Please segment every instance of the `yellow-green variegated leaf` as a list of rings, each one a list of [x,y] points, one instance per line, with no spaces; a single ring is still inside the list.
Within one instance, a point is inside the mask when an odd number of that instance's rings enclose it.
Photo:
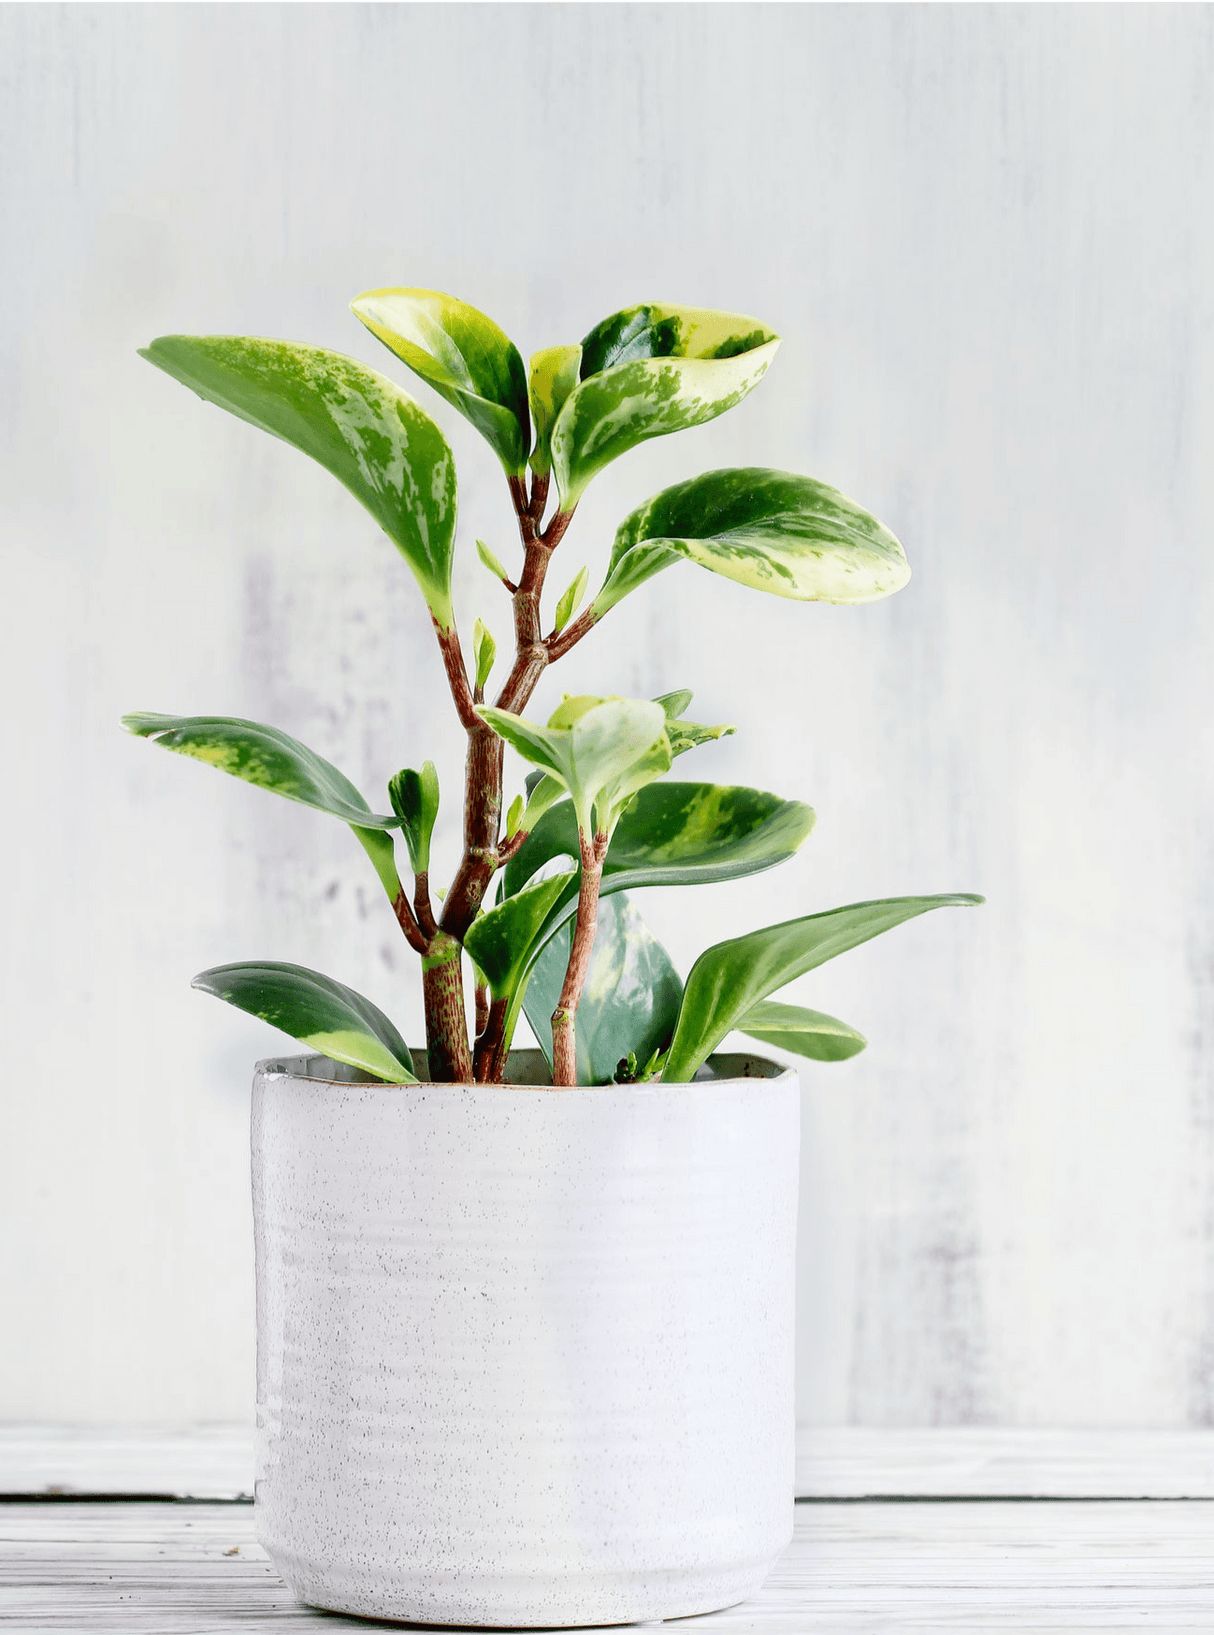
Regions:
[[[807,1008],[770,1001],[763,1001],[755,1005],[736,1022],[736,1028],[759,1042],[817,1061],[831,1062],[848,1059],[863,1050],[867,1043],[864,1036],[839,1019]]]
[[[584,565],[558,600],[555,612],[554,629],[558,633],[565,628],[581,601],[588,579],[588,570]]]
[[[805,476],[761,468],[736,468],[710,472],[660,492],[626,518],[617,533],[607,577],[592,606],[598,616],[654,574],[683,557],[745,586],[791,599],[857,604],[881,598],[901,589],[911,574],[900,542],[881,523],[835,489]]]
[[[578,383],[582,352],[580,345],[550,347],[536,353],[531,357],[529,382],[531,410],[535,428],[535,445],[529,462],[537,475],[547,475],[551,466],[550,442],[552,430],[563,406]]]
[[[238,718],[180,717],[147,712],[124,715],[121,724],[134,735],[145,737],[167,749],[204,762],[249,783],[338,818],[348,824],[370,858],[391,901],[400,889],[391,834],[384,832],[398,826],[398,817],[373,814],[358,789],[333,765],[281,730]]]
[[[688,1082],[725,1036],[764,999],[804,973],[914,917],[943,906],[973,906],[984,900],[973,894],[946,894],[864,902],[770,926],[710,947],[697,959],[687,980],[678,1023],[663,1073],[664,1083]]]
[[[669,769],[671,754],[665,731],[666,715],[661,705],[647,700],[580,696],[566,698],[543,727],[504,710],[483,706],[477,712],[503,739],[570,791],[581,830],[588,835],[598,830],[611,832],[622,808],[636,791]]]
[[[520,354],[504,332],[482,312],[450,295],[423,289],[387,288],[364,292],[351,303],[351,309],[373,334],[479,429],[510,476],[521,476],[527,464],[531,437],[527,374]]]
[[[492,634],[478,617],[474,624],[473,645],[476,685],[478,692],[482,694],[494,664],[496,655],[496,644]]]
[[[772,330],[753,319],[735,314],[660,304],[646,304],[616,313],[598,325],[583,342],[579,384],[562,407],[551,436],[552,463],[564,511],[574,507],[591,478],[607,464],[646,439],[682,430],[709,421],[741,401],[762,378],[780,342]]]
[[[191,985],[267,1022],[326,1056],[392,1083],[416,1083],[410,1051],[393,1023],[375,1004],[345,985],[307,968],[275,961],[236,963],[210,969],[195,977]]]
[[[301,450],[327,469],[356,496],[395,543],[415,575],[436,621],[446,628],[452,624],[450,589],[452,551],[456,521],[456,479],[453,455],[441,431],[417,403],[391,381],[353,359],[322,349],[274,340],[244,337],[160,336],[139,354],[207,400]]]
[[[420,773],[413,769],[403,769],[390,780],[389,789],[390,799],[405,838],[414,875],[428,872],[431,838],[440,803],[440,792],[436,768],[433,762],[426,760]]]

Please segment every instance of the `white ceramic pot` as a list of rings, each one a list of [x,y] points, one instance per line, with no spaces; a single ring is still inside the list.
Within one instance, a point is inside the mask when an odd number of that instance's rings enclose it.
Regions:
[[[799,1098],[795,1073],[757,1057],[717,1057],[716,1077],[689,1084],[554,1091],[537,1085],[395,1087],[356,1081],[322,1056],[259,1063],[252,1114],[258,1329],[257,1530],[276,1568],[301,1600],[322,1608],[424,1623],[522,1628],[620,1623],[684,1616],[731,1606],[756,1590],[791,1537],[794,1487],[793,1312]],[[513,1075],[547,1076],[538,1052],[514,1052]]]

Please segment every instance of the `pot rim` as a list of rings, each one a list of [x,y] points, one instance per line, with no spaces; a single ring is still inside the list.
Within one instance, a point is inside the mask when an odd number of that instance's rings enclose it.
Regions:
[[[529,1092],[547,1094],[559,1091],[562,1097],[602,1096],[613,1092],[627,1096],[763,1082],[775,1087],[797,1079],[796,1067],[753,1052],[718,1052],[711,1055],[690,1082],[666,1085],[659,1079],[643,1083],[614,1084],[560,1088],[533,1077],[496,1083],[465,1081],[438,1084],[419,1074],[417,1083],[395,1083],[379,1079],[316,1052],[296,1055],[277,1055],[260,1059],[254,1064],[257,1079],[281,1078],[333,1088],[375,1089],[393,1092],[427,1090],[496,1093]],[[518,1069],[534,1075],[539,1067],[547,1078],[547,1064],[539,1048],[522,1047],[509,1052],[507,1067],[516,1062]],[[426,1063],[425,1048],[411,1049],[415,1070]]]

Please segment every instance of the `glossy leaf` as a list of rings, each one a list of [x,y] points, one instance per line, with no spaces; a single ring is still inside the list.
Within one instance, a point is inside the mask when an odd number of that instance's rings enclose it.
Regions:
[[[815,815],[807,805],[747,787],[664,780],[641,789],[617,823],[604,863],[602,893],[653,885],[699,884],[748,876],[774,866],[793,856],[812,830]],[[540,819],[504,871],[504,891],[514,893],[555,856],[578,856],[576,817],[569,803],[557,804]]]
[[[317,972],[296,965],[267,961],[230,964],[206,970],[195,977],[191,985],[259,1018],[336,1061],[352,1065],[391,1083],[416,1083],[410,1051],[393,1023],[378,1007],[352,989]]]
[[[629,516],[617,532],[606,581],[592,604],[599,617],[629,592],[682,557],[750,588],[792,599],[850,603],[868,602],[894,593],[908,581],[910,573],[900,542],[882,524],[833,488],[803,476],[760,468],[741,468],[710,472],[657,494]]]
[[[621,1060],[633,1053],[641,1063],[669,1043],[679,1011],[683,985],[666,951],[648,929],[625,893],[601,901],[591,960],[576,1016],[577,1082],[582,1085],[610,1084]],[[571,927],[568,921],[541,951],[532,969],[523,999],[525,1014],[547,1059],[552,1064],[551,1018],[563,985],[571,940]]]
[[[478,617],[474,624],[474,634],[473,647],[477,690],[482,693],[492,671],[496,655],[496,643],[491,633]]]
[[[147,738],[165,748],[209,764],[254,785],[336,817],[349,824],[371,860],[391,901],[399,889],[392,836],[384,831],[398,826],[398,817],[372,814],[359,790],[334,766],[293,738],[275,728],[236,718],[202,716],[182,717],[146,712],[123,715],[121,724],[133,734]]]
[[[406,840],[412,869],[415,875],[428,871],[431,839],[440,803],[440,792],[436,768],[433,762],[426,761],[420,773],[412,769],[403,769],[392,778],[389,785],[390,799]]]
[[[506,820],[506,839],[511,839],[518,830],[525,807],[524,797],[520,794],[515,796],[508,809]]]
[[[350,305],[355,314],[390,350],[425,380],[483,434],[509,475],[522,476],[530,449],[531,432],[527,376],[521,356],[504,332],[482,312],[450,295],[425,289],[389,288],[363,292]]]
[[[478,917],[468,931],[464,940],[465,950],[484,974],[495,1000],[513,996],[533,952],[536,940],[557,901],[576,878],[576,869],[563,871],[529,884]]]
[[[815,1060],[829,1062],[848,1059],[865,1048],[867,1041],[862,1034],[836,1018],[807,1008],[765,1000],[753,1006],[735,1024],[736,1028],[759,1042]]]
[[[358,790],[338,769],[298,741],[277,729],[237,718],[173,715],[135,712],[122,716],[122,725],[132,734],[150,739],[162,747],[209,764],[247,782],[359,826],[389,829],[398,827],[398,817],[373,814]]]
[[[564,510],[572,509],[593,476],[611,461],[644,440],[701,424],[728,410],[748,394],[763,376],[780,342],[774,332],[754,320],[735,314],[649,303],[616,313],[596,327],[583,343],[579,384],[562,407],[551,436],[552,462]]]
[[[584,565],[559,599],[555,611],[554,628],[558,633],[565,628],[581,601],[588,581],[588,570]]]
[[[662,774],[670,765],[670,749],[665,733],[665,714],[661,706],[645,700],[582,696],[566,698],[543,727],[512,713],[483,705],[477,713],[505,740],[569,791],[580,826],[588,834],[598,828],[610,832],[620,807],[640,785]]]
[[[441,431],[419,405],[391,381],[350,358],[317,348],[260,338],[167,336],[154,340],[140,355],[208,400],[301,450],[327,469],[357,497],[398,547],[417,579],[434,617],[444,628],[451,625],[450,577],[456,518],[456,478],[452,453]]]
[[[563,406],[578,383],[582,349],[579,345],[546,348],[531,357],[529,386],[531,410],[535,428],[535,445],[529,463],[538,476],[548,474],[551,465],[550,442],[552,430]]]
[[[721,1041],[755,1005],[802,974],[913,917],[942,906],[974,906],[984,900],[968,893],[864,902],[770,926],[715,945],[698,958],[687,980],[679,1020],[664,1071],[664,1082],[687,1082]]]

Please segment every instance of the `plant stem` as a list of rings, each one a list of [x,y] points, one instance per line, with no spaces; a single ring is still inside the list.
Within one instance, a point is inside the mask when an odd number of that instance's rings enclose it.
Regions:
[[[597,924],[597,915],[602,869],[609,837],[603,830],[590,837],[579,829],[581,873],[577,914],[565,977],[558,1003],[552,1015],[553,1065],[554,1086],[573,1087],[577,1082],[576,1051],[576,1014],[589,966]]]
[[[469,1082],[472,1077],[464,1003],[462,973],[462,945],[455,939],[440,929],[431,942],[429,952],[422,958],[423,991],[429,1074],[432,1082]]]

